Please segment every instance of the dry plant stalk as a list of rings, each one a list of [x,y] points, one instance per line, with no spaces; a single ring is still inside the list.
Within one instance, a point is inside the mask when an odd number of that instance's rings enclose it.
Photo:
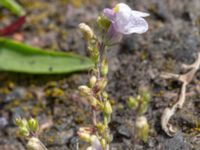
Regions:
[[[177,102],[171,107],[166,107],[164,111],[161,118],[161,124],[162,128],[168,136],[172,137],[176,134],[177,130],[173,127],[173,125],[169,123],[169,121],[174,114],[175,114],[177,110],[182,108],[186,98],[186,89],[187,85],[191,82],[195,74],[198,70],[200,66],[200,53],[197,54],[197,58],[196,60],[193,64],[189,65],[183,64],[181,68],[187,71],[187,73],[183,74],[178,74],[166,73],[162,73],[161,76],[162,78],[167,79],[174,79],[179,81],[182,82],[182,85],[179,97]]]

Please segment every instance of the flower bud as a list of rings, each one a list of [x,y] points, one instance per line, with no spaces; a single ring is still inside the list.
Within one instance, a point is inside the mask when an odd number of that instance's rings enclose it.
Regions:
[[[108,133],[107,131],[107,136],[106,134],[105,138],[108,143],[111,143],[113,140],[113,135]]]
[[[107,143],[105,139],[101,139],[100,142],[102,147],[105,149],[107,145]]]
[[[149,133],[149,125],[146,117],[142,116],[140,117],[139,117],[136,119],[135,128],[136,133],[137,137],[145,142],[147,142]]]
[[[108,93],[107,92],[103,92],[103,97],[106,101],[108,98]]]
[[[139,106],[140,106],[138,110],[138,112],[141,116],[142,115],[147,111],[150,98],[150,94],[148,90],[143,87],[140,89],[140,94],[138,100],[140,104]]]
[[[15,118],[15,120],[14,121],[17,126],[21,126],[22,124],[22,120],[19,116],[19,118]]]
[[[19,135],[23,137],[25,137],[29,136],[30,132],[29,134],[29,129],[25,126],[20,126],[19,129]]]
[[[27,128],[27,124],[28,124],[26,119],[21,119],[21,126],[26,126]]]
[[[102,91],[103,91],[107,84],[107,79],[105,78],[103,78],[99,80],[97,84],[99,90]]]
[[[80,139],[86,142],[90,143],[92,140],[92,131],[91,133],[92,129],[91,128],[85,127],[81,127],[77,133]]]
[[[97,24],[100,29],[106,31],[108,31],[109,28],[111,23],[108,19],[108,18],[103,16],[99,16],[97,19]]]
[[[141,95],[137,95],[136,98],[137,101],[140,101],[141,99]]]
[[[97,79],[96,76],[92,76],[90,79],[89,83],[90,87],[94,87],[96,83]]]
[[[144,91],[141,91],[142,99],[143,101],[148,102],[149,102],[149,101],[151,97],[150,92],[146,90],[142,90]]]
[[[101,69],[101,73],[104,77],[105,76],[108,74],[108,64],[106,60],[103,60]]]
[[[88,41],[95,37],[93,30],[86,24],[85,23],[81,23],[80,22],[79,27],[82,33],[84,38]]]
[[[30,138],[27,144],[27,149],[30,150],[47,150],[47,149],[43,144],[38,138],[33,137],[31,138]]]
[[[85,132],[79,134],[79,138],[84,141],[90,143],[91,141],[91,135],[87,133],[83,133]]]
[[[141,116],[142,115],[147,112],[148,108],[148,102],[144,101],[142,101],[141,100],[140,105],[138,112]]]
[[[108,115],[110,115],[112,112],[112,107],[109,101],[106,101],[105,104],[104,112]]]
[[[95,97],[91,96],[89,98],[89,102],[92,107],[96,108],[98,101]]]
[[[135,110],[138,106],[138,102],[135,98],[131,97],[129,97],[127,101],[127,105],[131,108]]]
[[[106,129],[107,128],[103,123],[99,122],[96,126],[97,130],[101,133],[103,133]]]
[[[35,132],[38,130],[38,124],[36,119],[31,118],[31,119],[28,120],[28,126],[30,130],[30,131]]]
[[[91,91],[91,90],[88,86],[82,85],[83,86],[79,86],[80,93],[83,95],[89,95]]]

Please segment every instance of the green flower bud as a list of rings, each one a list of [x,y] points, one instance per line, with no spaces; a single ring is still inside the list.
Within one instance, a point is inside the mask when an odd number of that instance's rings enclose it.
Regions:
[[[105,139],[101,139],[100,142],[102,147],[105,149],[107,145],[107,143]]]
[[[30,133],[29,134],[29,129],[25,126],[20,126],[19,129],[19,135],[23,137],[28,137]]]
[[[103,92],[103,97],[106,101],[108,98],[108,93],[107,92]]]
[[[17,126],[21,126],[22,124],[22,119],[20,118],[16,118],[14,121]]]
[[[90,43],[88,43],[88,50],[90,54],[91,59],[96,63],[97,63],[99,55],[99,51],[97,46],[98,45],[93,42]]]
[[[86,142],[90,143],[92,140],[91,128],[85,127],[81,127],[77,133],[80,139]]]
[[[104,77],[105,76],[108,74],[108,68],[109,70],[108,65],[108,64],[106,60],[103,60],[101,69],[101,73]]]
[[[109,144],[110,143],[113,141],[113,135],[112,135],[108,133],[107,132],[106,140]]]
[[[148,91],[144,91],[141,93],[143,101],[149,102],[150,98],[151,97],[149,92]]]
[[[145,111],[147,111],[150,98],[150,94],[147,90],[143,90],[139,93],[141,93],[140,96],[141,94],[140,106],[139,110],[139,114],[142,115],[145,113],[147,112]]]
[[[129,97],[127,101],[127,105],[134,110],[138,107],[138,102],[135,98],[131,97]]]
[[[138,111],[139,114],[142,115],[147,112],[148,106],[148,102],[144,101],[141,101],[140,103],[140,107]]]
[[[105,102],[105,106],[104,110],[105,114],[109,115],[112,114],[112,107],[109,101],[107,101]]]
[[[137,101],[140,101],[141,99],[141,95],[137,95],[136,98]]]
[[[91,135],[87,133],[81,133],[80,135],[79,133],[79,138],[84,141],[90,143],[91,141]]]
[[[108,143],[112,142],[113,141],[113,137],[108,130],[107,132],[105,132],[103,136],[104,138],[107,142]]]
[[[21,126],[26,126],[27,128],[27,124],[28,124],[26,119],[21,119]]]
[[[103,78],[99,80],[97,84],[98,89],[101,91],[103,91],[105,88],[107,84],[107,79],[105,78]]]
[[[137,137],[145,142],[147,142],[149,134],[149,125],[146,117],[142,116],[140,118],[139,116],[136,120],[135,127],[135,129]]]
[[[111,23],[108,19],[108,18],[103,16],[99,16],[97,19],[97,24],[100,29],[106,31],[108,31],[109,28]]]
[[[102,123],[100,122],[98,123],[97,123],[96,127],[99,132],[102,133],[106,130],[107,127]]]
[[[97,79],[96,76],[92,76],[90,79],[89,83],[90,87],[94,87],[96,83]]]
[[[38,124],[36,119],[31,118],[31,119],[28,120],[28,126],[30,130],[30,131],[35,132],[38,130]]]
[[[149,101],[150,99],[150,93],[148,87],[144,86],[140,86],[139,89],[139,94],[141,95],[141,99],[144,101]]]
[[[91,91],[91,90],[88,86],[82,85],[83,86],[79,86],[80,93],[83,95],[89,95]]]
[[[95,97],[91,96],[89,98],[89,102],[91,106],[96,108],[98,101]]]

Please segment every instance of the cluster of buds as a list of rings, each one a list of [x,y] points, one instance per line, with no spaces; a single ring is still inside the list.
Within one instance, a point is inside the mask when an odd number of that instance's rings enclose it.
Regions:
[[[25,137],[29,137],[37,134],[38,129],[38,125],[37,120],[32,118],[28,120],[19,118],[17,118],[16,120],[15,118],[15,123],[18,127],[18,131],[20,136]]]
[[[146,113],[148,106],[150,97],[150,93],[146,90],[144,90],[140,92],[140,94],[135,97],[130,96],[127,101],[127,105],[137,113],[137,115],[144,115],[142,114]]]
[[[79,28],[82,34],[88,45],[88,50],[90,54],[90,56],[94,62],[96,62],[98,58],[99,55],[98,46],[97,38],[94,32],[90,27],[90,26],[84,23],[80,23],[79,26]]]
[[[79,128],[78,132],[77,133],[80,139],[88,143],[90,143],[91,147],[90,147],[86,150],[97,150],[95,149],[99,148],[99,150],[104,149],[106,149],[107,145],[107,141],[111,140],[109,139],[108,138],[110,137],[107,137],[107,139],[95,134],[95,130],[96,130],[100,131],[97,133],[101,133],[103,134],[105,132],[106,128],[103,124],[99,123],[98,123],[96,127],[96,129],[95,129],[91,127],[83,127]]]
[[[135,97],[129,97],[129,99],[127,101],[128,106],[135,111],[136,117],[135,126],[135,130],[136,134],[135,134],[139,139],[145,141],[143,142],[147,142],[148,137],[149,133],[149,125],[147,119],[144,115],[144,112],[145,114],[147,110],[150,97],[150,93],[146,90],[142,90],[139,95],[134,98]]]
[[[96,37],[93,31],[88,25],[84,23],[80,23],[79,26],[80,31],[81,31],[83,36],[86,41],[88,41],[92,39],[95,39]]]
[[[98,111],[103,114],[103,121],[97,121],[96,122],[96,118],[93,118],[93,120],[95,120],[93,123],[93,127],[83,127],[79,129],[78,134],[80,138],[81,139],[86,142],[91,143],[92,143],[93,140],[95,136],[99,141],[99,143],[100,143],[102,147],[106,147],[108,145],[106,143],[112,139],[110,135],[109,136],[108,124],[110,121],[110,116],[112,113],[112,107],[108,98],[108,95],[104,90],[107,84],[107,79],[105,78],[100,78],[98,81],[96,76],[92,76],[89,81],[89,85],[83,85],[79,87],[80,93],[83,96],[87,99],[92,109],[92,111]],[[101,97],[102,99],[99,98]]]
[[[38,123],[36,119],[31,118],[27,120],[26,119],[16,118],[15,121],[15,123],[18,127],[18,132],[20,136],[26,138],[28,140],[27,147],[28,150],[47,150],[47,149],[44,145],[37,137],[37,133],[39,129],[39,127]]]
[[[89,127],[83,127],[79,128],[79,129],[77,133],[77,134],[81,140],[82,140],[86,142],[91,143],[92,142],[92,138],[94,135],[94,129]]]
[[[98,80],[97,79],[95,76],[92,76],[90,79],[88,87],[87,85],[85,85],[79,86],[79,90],[81,95],[86,97],[90,105],[95,109],[100,108],[100,109],[104,109],[104,106],[102,101],[98,99],[98,97],[105,88],[107,84],[107,80],[108,79],[102,78]]]

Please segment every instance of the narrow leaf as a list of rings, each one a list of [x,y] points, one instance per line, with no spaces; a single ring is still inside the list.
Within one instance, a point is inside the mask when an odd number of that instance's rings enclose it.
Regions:
[[[3,38],[0,38],[0,71],[5,71],[18,72],[36,74],[52,74],[71,73],[76,71],[80,71],[88,69],[92,67],[93,67],[93,62],[88,58],[80,56],[70,53],[55,52],[44,50],[37,48],[32,48],[32,47]]]
[[[21,16],[25,15],[25,10],[14,0],[0,0],[0,5],[4,6],[5,7],[14,13],[19,16]]]

